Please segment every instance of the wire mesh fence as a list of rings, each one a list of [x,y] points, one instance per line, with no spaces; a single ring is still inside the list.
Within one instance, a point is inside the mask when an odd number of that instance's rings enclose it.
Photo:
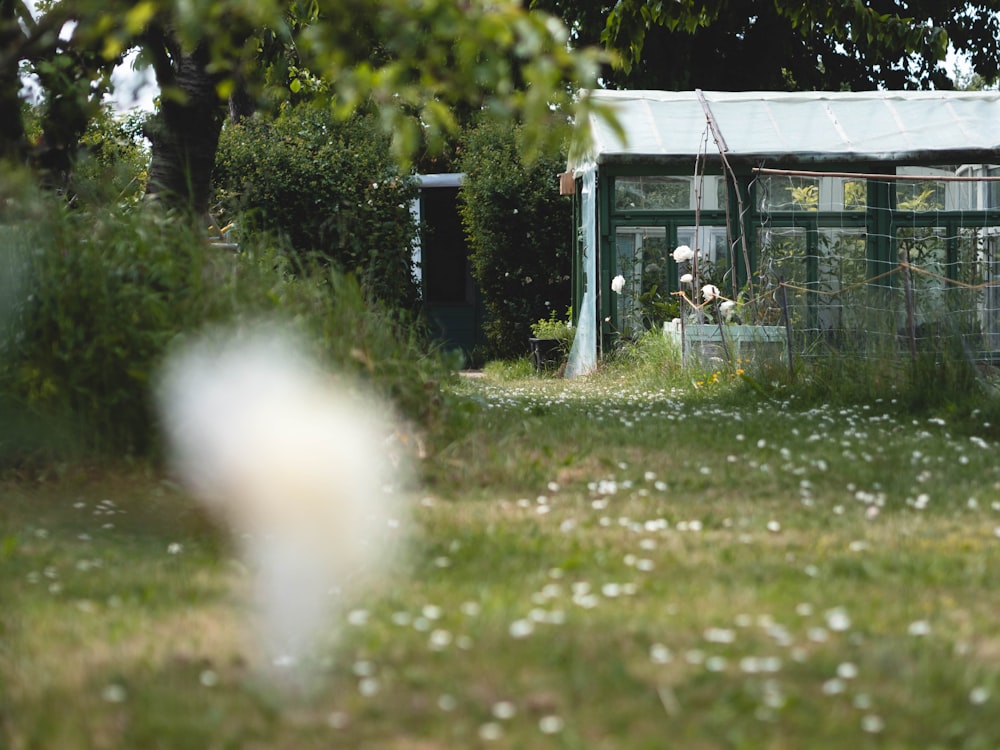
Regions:
[[[795,362],[826,356],[846,356],[889,363],[905,362],[930,353],[939,361],[995,362],[1000,356],[1000,186],[996,169],[980,167],[975,175],[963,174],[963,167],[931,169],[927,175],[900,168],[897,175],[829,174],[771,171],[757,180],[753,259],[739,258],[738,242],[730,242],[731,253],[710,255],[699,247],[693,252],[703,260],[700,271],[680,286],[680,317],[666,325],[667,332],[681,341],[686,362],[696,356],[714,358],[765,356]],[[743,264],[755,269],[737,284]]]

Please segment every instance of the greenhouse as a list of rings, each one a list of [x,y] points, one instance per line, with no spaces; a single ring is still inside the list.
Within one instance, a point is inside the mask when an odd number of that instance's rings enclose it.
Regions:
[[[586,374],[615,342],[655,329],[692,335],[710,326],[770,340],[787,332],[788,355],[815,342],[886,333],[890,345],[917,346],[920,338],[955,331],[965,352],[992,360],[1000,351],[1000,92],[717,92],[595,91],[594,98],[614,110],[619,128],[596,116],[587,121],[588,147],[568,164],[560,189],[573,194],[576,225],[572,303],[578,329],[566,374]]]

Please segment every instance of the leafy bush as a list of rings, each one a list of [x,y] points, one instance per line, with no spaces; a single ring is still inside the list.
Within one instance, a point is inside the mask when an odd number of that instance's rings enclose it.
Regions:
[[[551,339],[558,340],[564,343],[567,349],[571,346],[576,333],[572,321],[571,314],[567,314],[566,319],[561,319],[553,309],[548,318],[542,318],[531,324],[530,328],[533,336],[539,339]]]
[[[418,190],[414,181],[401,178],[391,157],[389,140],[370,116],[359,116],[345,122],[336,119],[325,109],[305,104],[285,107],[276,119],[257,117],[224,128],[218,150],[214,176],[216,204],[221,207],[223,223],[238,222],[242,238],[257,230],[283,236],[301,256],[318,256],[355,275],[366,292],[381,301],[405,309],[414,309],[420,295],[411,263],[417,228],[409,207]]]
[[[460,192],[460,212],[470,245],[473,276],[479,286],[487,316],[485,331],[490,350],[488,356],[498,358],[513,358],[526,353],[533,322],[550,314],[551,309],[563,306],[570,298],[572,219],[570,206],[566,198],[559,196],[557,174],[564,169],[565,161],[563,154],[547,154],[528,166],[520,159],[517,146],[520,135],[518,128],[486,119],[466,134],[461,153],[460,166],[466,177]]]
[[[90,455],[152,455],[158,448],[149,382],[167,348],[184,332],[195,332],[207,324],[282,319],[299,328],[327,361],[371,384],[375,390],[392,399],[406,416],[427,425],[442,413],[438,382],[449,375],[443,361],[423,348],[419,335],[403,314],[369,304],[356,281],[328,268],[294,266],[260,236],[237,256],[209,247],[196,232],[155,211],[70,211],[52,207],[43,231],[37,223],[3,226],[5,267],[19,269],[13,305],[8,307],[0,337],[0,415],[15,414],[77,437],[77,447]],[[23,431],[0,430],[0,456],[17,452]],[[48,428],[45,446],[51,450],[54,433]]]
[[[142,135],[143,124],[146,114],[132,113],[123,118],[117,117],[108,105],[89,124],[81,140],[80,148],[70,178],[70,188],[75,205],[93,206],[110,204],[133,205],[142,199],[147,182],[150,157],[148,145]]]

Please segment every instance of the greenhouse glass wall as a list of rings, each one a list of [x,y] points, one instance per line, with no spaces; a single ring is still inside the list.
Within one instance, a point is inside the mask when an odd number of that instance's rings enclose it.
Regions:
[[[598,91],[591,95],[612,107],[625,136],[597,116],[588,122],[589,146],[567,166],[574,178],[574,212],[578,226],[572,302],[578,329],[567,372],[574,376],[594,369],[602,352],[621,340],[683,322],[795,327],[796,345],[807,346],[809,340],[863,335],[873,341],[880,332],[894,340],[901,330],[933,336],[944,324],[961,331],[963,348],[990,359],[1000,348],[1000,92],[888,92],[838,93]]]

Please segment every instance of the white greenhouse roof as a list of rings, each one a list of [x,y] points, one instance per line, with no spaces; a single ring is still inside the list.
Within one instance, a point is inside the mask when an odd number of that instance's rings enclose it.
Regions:
[[[596,115],[590,118],[592,144],[589,156],[570,166],[580,168],[588,162],[630,164],[689,163],[699,155],[716,161],[720,150],[707,126],[709,112],[725,144],[728,160],[779,163],[878,161],[940,163],[1000,161],[1000,92],[910,91],[831,92],[591,91],[596,103],[612,105],[627,138],[623,143],[612,127]]]

